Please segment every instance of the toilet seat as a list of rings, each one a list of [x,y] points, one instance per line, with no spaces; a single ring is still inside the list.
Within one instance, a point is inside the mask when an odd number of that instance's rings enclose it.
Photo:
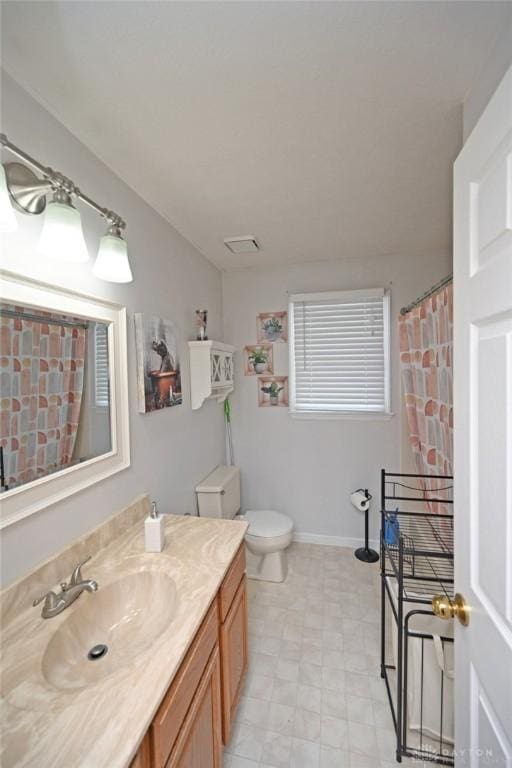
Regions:
[[[286,535],[291,533],[293,529],[293,521],[285,514],[271,510],[247,510],[243,516],[250,524],[246,535],[257,538],[272,538]]]

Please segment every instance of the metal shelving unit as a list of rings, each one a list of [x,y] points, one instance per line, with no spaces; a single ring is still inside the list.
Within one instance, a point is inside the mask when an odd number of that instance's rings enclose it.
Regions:
[[[449,686],[453,675],[443,667],[439,667],[439,696],[437,700],[437,679],[425,664],[432,658],[444,657],[449,645],[453,651],[453,638],[444,633],[434,634],[431,629],[433,615],[431,604],[432,596],[441,593],[453,598],[453,477],[397,473],[381,472],[381,675],[385,681],[397,738],[396,758],[399,763],[404,756],[450,765],[454,765],[453,748],[450,736],[446,734],[446,723],[450,716]],[[395,642],[393,663],[387,662],[390,633]],[[387,627],[388,619],[387,608],[390,608],[391,627]],[[411,695],[415,695],[415,707],[410,706]],[[412,713],[418,722],[411,725]]]

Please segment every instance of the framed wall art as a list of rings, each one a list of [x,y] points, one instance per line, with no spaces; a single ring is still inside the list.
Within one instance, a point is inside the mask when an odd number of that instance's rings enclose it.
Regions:
[[[182,395],[178,338],[175,326],[172,322],[158,317],[137,313],[135,317],[136,346],[138,377],[138,400],[139,412],[145,413],[182,404]]]
[[[258,403],[260,407],[287,407],[289,402],[288,393],[288,376],[260,376],[257,381],[258,389]]]
[[[254,375],[269,374],[273,374],[273,348],[272,344],[264,344],[258,345],[249,345],[245,347],[244,354],[244,372],[246,376]]]
[[[287,342],[288,336],[287,311],[282,311],[278,312],[260,313],[257,318],[257,339],[259,343]]]

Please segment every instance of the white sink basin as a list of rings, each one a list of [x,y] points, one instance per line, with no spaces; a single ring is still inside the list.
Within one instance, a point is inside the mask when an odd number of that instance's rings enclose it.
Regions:
[[[175,613],[177,600],[175,583],[167,574],[158,571],[142,570],[125,576],[102,587],[100,580],[98,591],[91,594],[84,592],[69,610],[69,615],[53,634],[42,657],[42,673],[48,683],[57,689],[66,690],[86,687],[134,662],[149,650],[153,643],[170,624]],[[106,654],[92,661],[88,656],[89,652],[97,645],[107,645]]]

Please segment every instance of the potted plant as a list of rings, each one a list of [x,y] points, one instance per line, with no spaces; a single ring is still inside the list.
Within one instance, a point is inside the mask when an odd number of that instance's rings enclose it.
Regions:
[[[261,387],[261,391],[269,395],[270,399],[270,406],[278,406],[279,393],[285,388],[283,386],[279,386],[276,381],[272,381],[269,385]]]
[[[263,329],[265,336],[270,342],[278,340],[281,337],[283,328],[281,323],[279,319],[275,317],[266,320],[263,325]]]
[[[256,374],[260,374],[264,372],[267,368],[268,356],[267,352],[263,348],[257,347],[252,351],[248,357],[249,362],[253,367]]]

